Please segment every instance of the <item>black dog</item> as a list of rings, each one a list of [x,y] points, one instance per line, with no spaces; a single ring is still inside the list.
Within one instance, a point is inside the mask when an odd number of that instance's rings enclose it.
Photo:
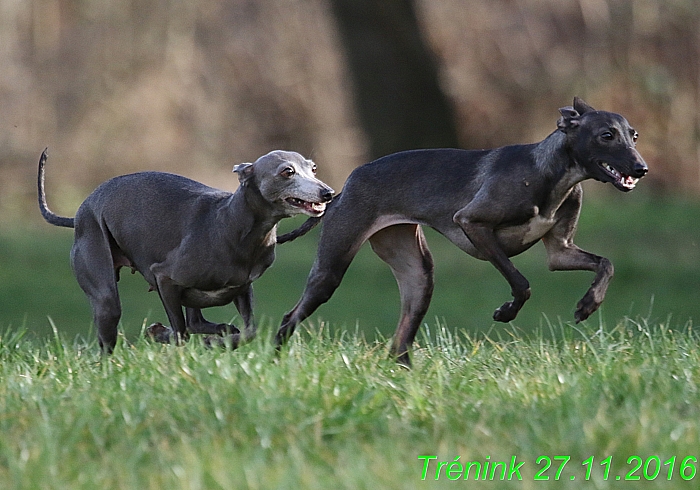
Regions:
[[[573,107],[562,108],[557,130],[539,143],[476,151],[445,149],[406,151],[384,157],[356,169],[349,177],[342,192],[330,205],[326,214],[316,258],[301,300],[285,317],[276,337],[278,347],[287,340],[297,325],[331,297],[360,246],[368,239],[377,255],[390,265],[399,286],[402,310],[390,352],[403,364],[410,365],[408,351],[429,305],[433,288],[433,262],[420,225],[431,226],[471,256],[491,262],[510,284],[514,300],[505,303],[494,312],[494,319],[501,322],[512,321],[530,295],[529,283],[508,258],[526,250],[541,239],[547,250],[549,270],[588,270],[596,272],[595,280],[575,309],[577,323],[589,317],[602,303],[614,268],[608,259],[581,250],[573,242],[582,200],[581,181],[591,179],[611,183],[621,191],[630,191],[649,169],[635,147],[637,133],[621,115],[595,110],[579,98],[575,98]],[[279,238],[278,242],[291,240],[311,229],[321,218],[312,218],[296,231]]]

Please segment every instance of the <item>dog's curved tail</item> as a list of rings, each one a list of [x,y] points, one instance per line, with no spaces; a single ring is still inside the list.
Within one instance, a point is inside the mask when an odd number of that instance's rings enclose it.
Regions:
[[[53,225],[63,227],[74,228],[74,218],[64,217],[57,215],[49,209],[46,201],[45,186],[45,172],[44,168],[47,160],[48,152],[46,147],[42,153],[39,161],[38,170],[38,201],[40,210],[43,217],[47,222]]]
[[[304,222],[301,226],[294,230],[285,234],[278,236],[276,240],[277,244],[281,244],[292,241],[306,234],[320,223],[322,217],[311,217]]]
[[[278,236],[276,240],[277,244],[281,244],[292,241],[306,234],[319,224],[325,215],[317,217],[312,217],[306,220],[301,226],[294,230],[285,234]],[[340,195],[339,193],[327,205],[326,211],[336,203]]]

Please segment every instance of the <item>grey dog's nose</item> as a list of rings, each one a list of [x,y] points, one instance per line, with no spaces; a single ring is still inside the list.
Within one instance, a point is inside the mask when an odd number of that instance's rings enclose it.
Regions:
[[[640,178],[647,174],[648,170],[648,168],[646,164],[642,162],[636,162],[633,169],[634,175],[634,177],[639,178]]]
[[[322,201],[323,202],[327,202],[331,201],[334,195],[334,191],[333,190],[329,188],[325,188],[320,191],[320,197]]]

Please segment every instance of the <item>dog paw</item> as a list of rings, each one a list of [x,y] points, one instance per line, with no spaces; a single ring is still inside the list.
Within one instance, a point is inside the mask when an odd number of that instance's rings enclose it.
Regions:
[[[157,322],[148,326],[146,330],[146,336],[159,343],[170,343],[174,335],[173,329],[162,324],[162,323]]]
[[[515,305],[514,301],[510,301],[503,304],[502,306],[495,310],[493,317],[495,321],[506,323],[511,321],[516,318],[518,312],[520,308]]]
[[[204,345],[208,348],[233,349],[237,348],[240,338],[240,334],[231,334],[229,335],[206,335],[203,339]]]
[[[588,293],[578,302],[574,316],[577,324],[585,320],[598,309],[601,303],[593,299],[593,294]]]
[[[223,323],[216,326],[216,335],[221,336],[240,334],[240,330],[232,324],[227,324]]]

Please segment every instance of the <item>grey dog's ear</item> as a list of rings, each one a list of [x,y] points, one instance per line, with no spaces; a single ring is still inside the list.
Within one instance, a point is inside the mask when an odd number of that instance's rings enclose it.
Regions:
[[[233,172],[237,173],[239,180],[240,184],[245,184],[248,179],[253,175],[253,163],[243,163],[234,166]]]
[[[569,130],[578,127],[580,123],[580,114],[572,107],[568,106],[559,109],[561,116],[557,122],[557,128],[565,133]]]

